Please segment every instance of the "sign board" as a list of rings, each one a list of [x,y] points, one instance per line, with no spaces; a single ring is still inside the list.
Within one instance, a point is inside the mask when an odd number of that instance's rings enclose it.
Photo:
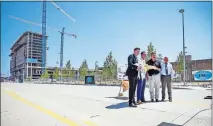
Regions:
[[[121,64],[117,66],[117,79],[120,80],[128,80],[128,77],[126,76],[126,72],[128,65],[127,64],[125,65],[121,65]]]
[[[27,58],[26,61],[28,63],[37,63],[39,61],[37,59],[33,58]]]
[[[85,84],[95,84],[95,81],[94,76],[85,76]]]
[[[199,71],[193,71],[192,73],[194,76],[194,80],[197,81],[207,81],[212,80],[212,70],[201,70]]]

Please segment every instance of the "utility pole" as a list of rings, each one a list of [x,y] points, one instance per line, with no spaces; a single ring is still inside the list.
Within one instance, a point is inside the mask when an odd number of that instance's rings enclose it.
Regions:
[[[184,76],[183,81],[184,79],[184,85],[186,85],[186,67],[185,54],[186,54],[185,49],[186,49],[185,44],[185,40],[184,27],[184,9],[182,9],[178,11],[182,14],[182,21],[183,35],[183,58],[184,62],[183,60],[184,64],[183,62],[184,70]]]

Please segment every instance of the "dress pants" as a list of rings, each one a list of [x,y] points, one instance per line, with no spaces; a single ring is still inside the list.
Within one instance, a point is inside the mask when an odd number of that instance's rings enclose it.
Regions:
[[[145,79],[140,79],[138,80],[137,91],[137,101],[142,100],[140,101],[145,101],[145,97],[144,96],[146,83],[146,79],[144,78]]]
[[[167,85],[168,94],[168,98],[171,99],[172,99],[172,95],[171,84],[171,76],[166,76],[162,75],[161,77],[162,85],[162,99],[165,99],[165,90]]]
[[[154,99],[154,89],[155,91],[155,99],[159,99],[159,95],[160,83],[161,83],[160,78],[161,78],[160,74],[155,74],[157,75],[153,75],[148,77],[149,81],[149,85],[150,97],[152,99]]]
[[[137,85],[137,76],[135,77],[128,76],[129,82],[129,104],[131,104],[135,102],[135,93]]]

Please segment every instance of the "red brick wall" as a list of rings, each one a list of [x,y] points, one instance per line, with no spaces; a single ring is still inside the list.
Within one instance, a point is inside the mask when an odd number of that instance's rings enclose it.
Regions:
[[[187,68],[186,66],[186,71],[187,77],[185,78],[188,78],[188,81],[193,81],[192,71],[201,70],[212,70],[212,59],[204,59],[202,60],[193,60],[186,62]],[[177,62],[171,62],[172,65],[174,70],[177,71]]]

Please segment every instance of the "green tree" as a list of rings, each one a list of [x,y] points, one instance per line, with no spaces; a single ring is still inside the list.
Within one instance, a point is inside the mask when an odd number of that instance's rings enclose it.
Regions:
[[[163,57],[162,54],[158,54],[157,58],[159,61],[163,61]]]
[[[73,78],[75,76],[75,72],[76,72],[73,66],[70,72],[69,77]]]
[[[45,73],[41,75],[41,78],[49,78],[49,74],[47,70],[45,68]]]
[[[117,78],[117,62],[114,58],[113,61],[111,68],[112,75],[113,79]]]
[[[102,77],[105,78],[112,78],[112,79],[116,78],[117,70],[117,61],[113,58],[112,53],[111,51],[108,56],[107,56],[105,61],[104,64],[103,70],[102,73]]]
[[[59,68],[57,67],[53,73],[53,77],[54,79],[58,79],[59,77]]]
[[[62,77],[64,78],[68,77],[67,71],[65,69],[63,73],[62,71]]]
[[[66,69],[71,69],[71,64],[69,59],[66,64]]]
[[[95,75],[95,71],[88,71],[88,75],[92,75],[91,76]]]
[[[65,77],[70,77],[71,71],[71,63],[69,59],[66,64],[66,69],[64,71],[62,76]]]
[[[182,50],[177,57],[177,72],[179,73],[183,73],[184,67],[184,56]]]
[[[71,70],[69,74],[69,77],[73,78],[75,74],[75,71]]]
[[[84,60],[81,65],[79,69],[81,79],[82,78],[83,78],[87,75],[88,69],[88,65],[86,60]]]
[[[96,61],[95,64],[95,71],[97,71],[99,66],[98,65],[98,61]]]
[[[154,49],[154,45],[153,47],[152,43],[151,41],[147,48],[147,53],[146,60],[152,59],[151,58],[151,53],[154,52],[156,53],[156,49]]]

